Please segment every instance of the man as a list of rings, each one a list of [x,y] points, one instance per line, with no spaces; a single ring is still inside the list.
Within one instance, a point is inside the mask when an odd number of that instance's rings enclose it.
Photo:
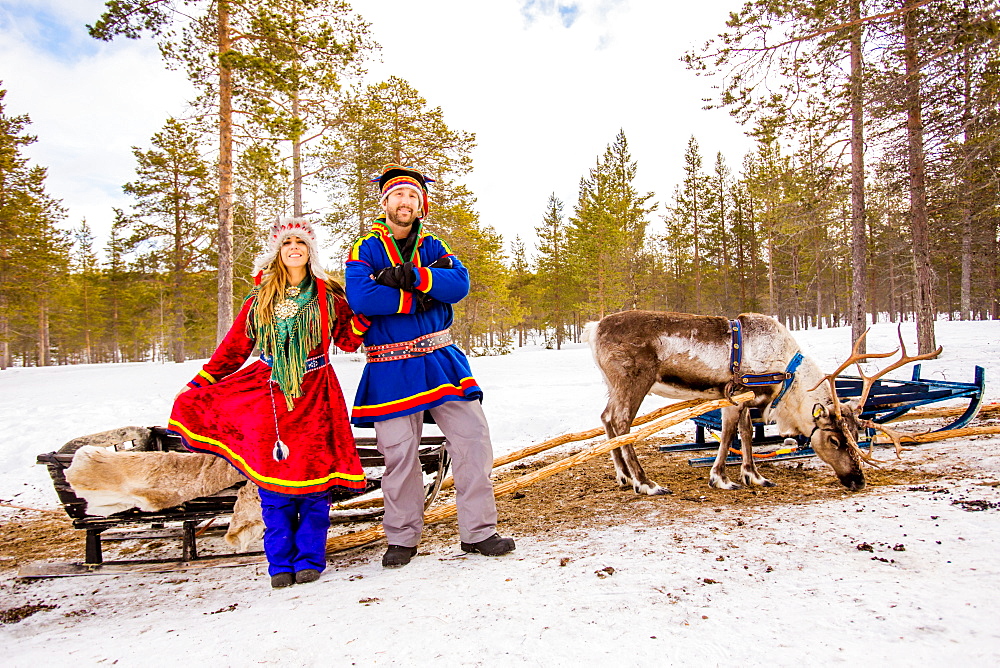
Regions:
[[[355,328],[364,336],[367,360],[352,412],[352,424],[375,427],[378,447],[387,465],[381,482],[386,506],[383,523],[389,545],[381,563],[386,567],[404,567],[416,553],[423,525],[424,486],[418,455],[424,413],[428,411],[445,436],[453,465],[461,549],[495,557],[515,550],[514,540],[496,534],[497,513],[490,478],[493,458],[488,426],[480,404],[483,394],[472,375],[466,356],[452,343],[448,329],[453,321],[452,305],[467,296],[470,286],[468,272],[443,241],[423,230],[422,220],[428,209],[427,183],[434,182],[415,169],[388,164],[377,179],[384,216],[375,220],[369,233],[356,242],[346,263],[346,288],[349,304],[357,315]]]

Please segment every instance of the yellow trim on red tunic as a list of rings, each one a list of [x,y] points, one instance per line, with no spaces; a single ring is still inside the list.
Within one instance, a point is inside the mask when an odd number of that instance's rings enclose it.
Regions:
[[[284,487],[307,487],[321,485],[334,479],[340,479],[354,481],[365,481],[365,474],[351,474],[335,472],[323,478],[304,481],[291,481],[264,476],[258,473],[248,465],[246,461],[226,445],[214,439],[191,432],[187,427],[172,418],[168,423],[171,428],[182,432],[185,436],[193,441],[220,449],[228,455],[227,459],[250,477],[263,482]]]

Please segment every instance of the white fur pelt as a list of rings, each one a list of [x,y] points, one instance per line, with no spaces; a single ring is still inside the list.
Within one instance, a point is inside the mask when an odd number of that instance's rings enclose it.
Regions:
[[[105,516],[132,508],[153,512],[172,507],[191,499],[214,494],[244,479],[242,475],[225,461],[212,455],[191,453],[115,451],[97,446],[84,446],[75,452],[72,464],[66,471],[66,478],[76,494],[87,501],[87,514]]]
[[[249,483],[240,488],[226,535],[225,540],[239,552],[247,551],[251,543],[262,538],[264,531],[258,487],[254,483]]]

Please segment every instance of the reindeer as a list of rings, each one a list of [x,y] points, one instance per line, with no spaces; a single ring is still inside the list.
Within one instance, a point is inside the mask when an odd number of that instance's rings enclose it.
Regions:
[[[583,339],[589,342],[610,394],[602,419],[608,439],[628,432],[644,397],[650,393],[669,398],[714,400],[731,396],[734,391],[752,390],[755,396],[750,401],[723,408],[720,446],[709,477],[711,487],[730,490],[747,485],[774,486],[756,468],[752,454],[752,430],[749,407],[762,408],[765,421],[776,422],[781,436],[804,435],[820,458],[832,467],[842,485],[855,492],[866,486],[862,462],[877,465],[877,461],[858,447],[858,432],[863,427],[873,427],[891,436],[899,456],[901,434],[859,417],[874,380],[908,362],[936,357],[942,349],[921,356],[907,356],[900,332],[901,359],[875,375],[864,377],[862,395],[854,402],[841,402],[836,394],[835,379],[847,366],[868,359],[889,357],[897,353],[858,354],[864,335],[855,343],[851,357],[832,374],[823,374],[812,359],[802,354],[790,331],[772,317],[753,313],[742,314],[733,321],[723,317],[647,311],[626,311],[586,324]],[[619,485],[647,495],[667,494],[671,492],[648,478],[630,444],[611,451]],[[737,428],[742,446],[741,485],[727,478],[725,467],[726,458]]]

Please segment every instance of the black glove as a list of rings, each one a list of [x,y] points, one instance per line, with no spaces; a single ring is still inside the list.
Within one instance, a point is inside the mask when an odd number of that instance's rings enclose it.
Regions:
[[[430,310],[437,301],[432,297],[424,293],[417,292],[413,294],[416,301],[416,310],[419,312]]]
[[[413,294],[417,301],[416,307],[418,312],[426,311],[433,307],[437,302],[434,298],[424,293],[417,292]],[[450,256],[442,256],[427,266],[428,268],[449,269],[453,268],[453,262]]]
[[[375,281],[380,284],[393,288],[412,292],[415,279],[412,262],[407,262],[402,264],[382,269],[375,277]]]
[[[453,268],[453,264],[452,260],[450,256],[442,256],[427,266],[430,268],[438,268],[449,269]]]

